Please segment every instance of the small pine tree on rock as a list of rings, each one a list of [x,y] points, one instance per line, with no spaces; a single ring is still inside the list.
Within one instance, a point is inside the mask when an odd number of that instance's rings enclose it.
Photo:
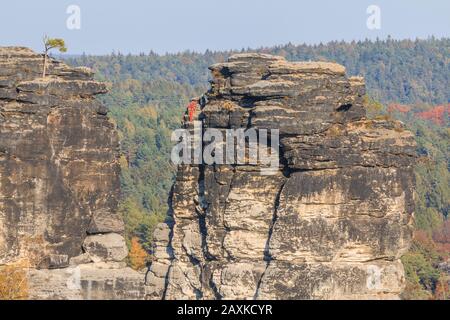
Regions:
[[[60,52],[67,52],[67,48],[63,39],[57,38],[49,38],[48,36],[44,36],[43,40],[44,46],[44,58],[43,73],[42,77],[45,78],[46,76],[46,72],[48,56],[49,51],[53,49],[59,49]]]

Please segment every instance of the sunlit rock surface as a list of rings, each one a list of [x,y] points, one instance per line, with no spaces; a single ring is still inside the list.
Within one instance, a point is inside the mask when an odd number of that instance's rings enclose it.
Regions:
[[[346,78],[344,67],[335,63],[313,62],[287,62],[284,58],[262,54],[237,54],[227,61],[210,67],[213,77],[207,103],[198,114],[198,119],[203,121],[203,128],[248,128],[280,130],[280,166],[274,175],[262,175],[259,166],[239,165],[180,165],[169,201],[171,219],[155,231],[154,261],[147,275],[147,298],[156,299],[397,299],[404,286],[404,270],[399,258],[409,247],[412,231],[415,142],[412,135],[399,122],[367,119],[363,99],[365,88],[363,79],[358,77]]]
[[[122,218],[117,214],[117,204],[120,193],[118,155],[118,138],[113,125],[108,119],[106,108],[97,101],[94,96],[106,92],[105,84],[93,81],[92,72],[86,68],[73,68],[53,59],[48,60],[47,77],[42,80],[43,56],[27,48],[13,47],[0,47],[0,265],[26,259],[31,267],[29,281],[30,298],[39,299],[102,299],[143,298],[144,275],[127,268],[122,262],[128,253],[122,233],[124,229]]]

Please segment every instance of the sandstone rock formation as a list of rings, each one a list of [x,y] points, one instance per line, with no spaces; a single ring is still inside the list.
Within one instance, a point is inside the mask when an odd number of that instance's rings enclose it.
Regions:
[[[365,90],[363,78],[356,77],[346,78],[344,67],[334,63],[314,62],[287,62],[284,58],[262,54],[240,54],[230,57],[228,62],[211,66],[213,77],[207,103],[198,115],[204,128],[248,128],[280,130],[280,166],[275,175],[262,175],[257,165],[180,165],[170,197],[170,221],[159,226],[155,233],[154,261],[147,275],[147,298],[160,299],[396,299],[404,287],[404,270],[399,258],[408,248],[411,239],[413,208],[413,165],[415,154],[414,137],[398,122],[366,119],[363,101]]]
[[[106,108],[94,99],[94,95],[107,92],[104,84],[93,81],[91,71],[86,68],[72,68],[52,58],[48,63],[48,76],[42,80],[43,57],[26,48],[12,47],[1,47],[0,52],[0,265],[23,259],[28,259],[32,267],[29,278],[30,298],[40,299],[137,298],[143,297],[143,275],[125,267],[123,261],[128,253],[122,233],[124,229],[123,221],[116,211],[119,194],[118,138],[113,125],[108,119]]]
[[[119,193],[118,140],[112,124],[108,121],[106,108],[95,100],[94,95],[107,92],[104,84],[93,81],[91,71],[85,68],[72,68],[53,59],[49,61],[48,77],[41,79],[43,57],[25,48],[0,48],[0,265],[28,258],[32,267],[29,273],[30,299],[234,299],[396,299],[404,286],[403,267],[399,259],[410,245],[413,210],[413,179],[412,166],[415,155],[414,138],[400,123],[384,119],[368,120],[365,116],[363,78],[346,78],[344,67],[333,63],[315,62],[287,62],[284,58],[261,54],[241,54],[230,57],[229,61],[211,66],[213,77],[207,103],[197,115],[204,128],[233,128],[280,129],[280,166],[273,175],[261,175],[261,165],[180,165],[170,197],[169,219],[155,230],[154,260],[146,276],[127,268],[124,262],[127,252],[123,236],[124,224],[116,212]],[[185,127],[192,130],[192,124],[186,121]]]

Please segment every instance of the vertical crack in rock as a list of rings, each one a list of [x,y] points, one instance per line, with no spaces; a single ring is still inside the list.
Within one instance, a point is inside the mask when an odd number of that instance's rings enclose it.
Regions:
[[[223,297],[220,293],[216,285],[212,279],[210,279],[209,283],[210,287],[213,292],[214,298],[216,300],[222,300],[223,298]]]
[[[222,254],[226,254],[225,258],[229,261],[233,260],[233,256],[232,255],[227,249],[227,248],[224,243],[225,243],[225,239],[226,235],[230,232],[230,228],[227,225],[225,218],[225,214],[227,210],[227,207],[230,195],[233,189],[233,183],[236,176],[236,170],[235,166],[232,166],[232,174],[227,194],[222,211],[222,226],[224,231],[223,234],[221,241]]]
[[[201,235],[201,244],[203,255],[205,260],[214,260],[214,257],[208,252],[207,241],[207,234],[208,234],[206,222],[207,204],[205,197],[205,182],[204,165],[200,165],[199,169],[200,169],[198,184],[199,195],[198,196],[198,210],[197,210],[199,222],[199,231]]]
[[[412,233],[415,146],[414,137],[397,121],[367,119],[364,105],[365,85],[362,77],[346,77],[344,67],[335,63],[319,62],[288,62],[284,58],[263,54],[244,53],[231,56],[228,61],[210,66],[213,75],[206,105],[202,106],[202,120],[205,128],[227,129],[231,128],[280,130],[280,168],[271,175],[261,175],[262,166],[245,164],[202,166],[199,173],[195,166],[182,166],[178,168],[172,201],[174,219],[172,245],[174,255],[158,253],[151,269],[161,277],[167,276],[169,285],[165,295],[161,295],[159,277],[149,279],[148,298],[183,299],[200,298],[196,290],[203,290],[201,299],[397,299],[404,286],[404,272],[400,258],[410,245]],[[196,213],[195,195],[201,203],[203,192],[208,206],[205,215]],[[162,248],[167,245],[166,231],[156,232],[155,243]],[[202,268],[191,264],[190,256],[196,257]]]
[[[266,262],[266,266],[257,283],[257,285],[254,296],[254,300],[258,300],[258,292],[262,281],[266,272],[269,267],[272,260],[273,259],[270,253],[270,241],[272,236],[273,230],[278,218],[278,209],[280,205],[280,199],[282,192],[283,189],[286,182],[284,182],[280,187],[275,200],[275,204],[273,212],[273,216],[271,224],[269,230],[264,252],[264,259]],[[290,177],[286,177],[287,180]]]

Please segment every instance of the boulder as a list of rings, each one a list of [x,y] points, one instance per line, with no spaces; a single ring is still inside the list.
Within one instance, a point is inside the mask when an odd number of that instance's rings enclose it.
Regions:
[[[113,233],[98,235],[91,235],[86,237],[83,244],[83,248],[84,250],[94,262],[107,261],[114,261],[119,262],[124,260],[128,254],[128,250],[126,245],[125,240],[121,235]]]
[[[124,223],[122,217],[118,214],[113,214],[105,210],[99,210],[94,213],[87,231],[88,234],[92,234],[115,233],[123,233],[125,229]]]

